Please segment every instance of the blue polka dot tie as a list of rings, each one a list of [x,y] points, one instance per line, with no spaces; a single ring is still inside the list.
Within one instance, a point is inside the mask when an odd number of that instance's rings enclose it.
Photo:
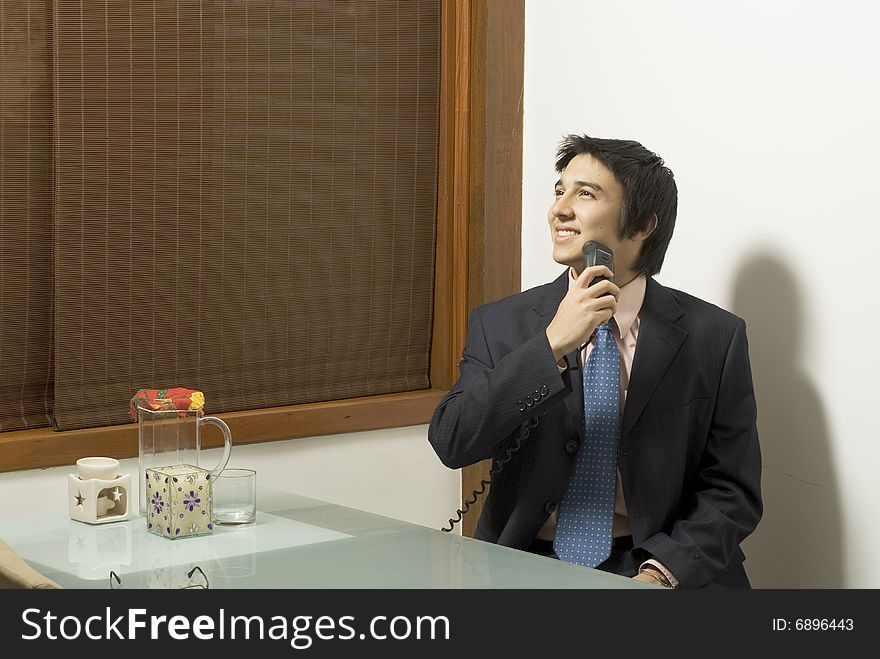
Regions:
[[[561,560],[591,567],[598,565],[610,556],[616,484],[617,448],[620,426],[620,355],[608,322],[597,327],[596,342],[583,368],[583,382],[586,441],[580,448],[568,486],[560,505],[553,549]]]

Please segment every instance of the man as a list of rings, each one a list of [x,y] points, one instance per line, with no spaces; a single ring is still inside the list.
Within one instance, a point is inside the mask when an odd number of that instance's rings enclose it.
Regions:
[[[567,268],[555,281],[480,307],[471,312],[459,379],[435,410],[428,438],[444,465],[454,469],[493,457],[493,479],[476,531],[477,538],[616,573],[668,587],[749,587],[739,543],[755,529],[763,511],[760,492],[761,459],[756,428],[756,413],[744,321],[722,309],[656,282],[676,220],[677,187],[661,158],[636,142],[570,135],[561,142],[555,169],[561,174],[548,215],[554,260]],[[584,267],[583,245],[594,240],[613,250],[613,272],[604,266]]]

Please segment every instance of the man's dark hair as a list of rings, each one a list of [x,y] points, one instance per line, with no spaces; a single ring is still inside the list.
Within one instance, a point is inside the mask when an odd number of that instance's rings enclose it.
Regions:
[[[568,135],[561,141],[557,154],[556,169],[560,174],[573,158],[582,154],[589,154],[607,167],[623,188],[623,198],[619,221],[619,239],[623,240],[651,227],[655,213],[658,225],[644,242],[634,268],[637,273],[650,276],[660,271],[674,228],[677,211],[677,190],[672,171],[666,167],[662,158],[635,141],[626,140],[595,138],[589,136]]]

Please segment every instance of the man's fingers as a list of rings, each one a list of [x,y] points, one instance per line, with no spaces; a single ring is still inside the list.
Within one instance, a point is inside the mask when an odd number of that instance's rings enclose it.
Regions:
[[[614,276],[612,272],[606,265],[599,265],[584,269],[582,273],[577,277],[576,284],[581,287],[585,288],[589,287],[594,278],[598,276],[602,276],[610,279]]]
[[[587,289],[590,293],[598,297],[609,295],[613,296],[615,299],[619,298],[620,290],[618,286],[609,280],[605,280],[596,284],[595,284]]]
[[[588,303],[592,300],[598,300],[608,296],[618,300],[620,293],[620,289],[612,281],[603,281],[585,289],[572,289],[573,297],[583,303]]]

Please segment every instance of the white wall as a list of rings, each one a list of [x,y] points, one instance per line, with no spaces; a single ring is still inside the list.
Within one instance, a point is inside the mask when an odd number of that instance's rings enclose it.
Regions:
[[[460,504],[460,472],[447,469],[439,460],[427,440],[427,425],[299,439],[260,445],[241,446],[234,450],[229,466],[258,468],[261,482],[269,486],[438,529],[447,524],[449,518]]]
[[[427,441],[427,425],[309,438],[260,444],[235,446],[228,467],[256,468],[258,484],[344,505],[434,528],[444,527],[460,503],[460,472],[447,469],[439,461]],[[67,474],[75,472],[75,465],[0,474],[0,501],[20,500],[19,510],[41,512],[53,509],[66,510]],[[206,451],[202,464],[213,465],[219,458],[219,448]],[[137,473],[137,459],[122,461],[121,473]],[[23,501],[19,495],[23,490],[29,493]]]
[[[562,134],[575,132],[637,140],[662,155],[675,174],[679,189],[679,222],[659,280],[732,310],[747,320],[763,450],[765,518],[746,545],[747,569],[755,587],[880,587],[876,558],[880,535],[877,512],[880,448],[876,407],[880,402],[874,334],[880,315],[874,277],[880,225],[877,178],[880,173],[880,78],[877,73],[880,50],[875,34],[880,15],[877,3],[745,0],[730,3],[675,0],[607,3],[578,0],[526,0],[523,222],[523,288],[543,283],[561,272],[552,261],[545,220],[555,178],[554,151]]]

